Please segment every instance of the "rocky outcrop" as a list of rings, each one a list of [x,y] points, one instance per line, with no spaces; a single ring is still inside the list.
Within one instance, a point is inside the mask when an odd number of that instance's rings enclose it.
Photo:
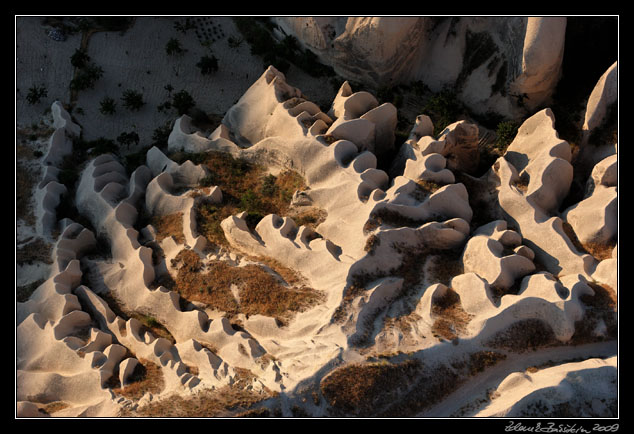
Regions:
[[[462,101],[476,113],[496,112],[504,116],[517,117],[527,109],[531,111],[548,102],[560,78],[565,38],[566,17],[279,17],[274,20],[285,33],[293,35],[306,47],[316,53],[324,63],[331,65],[342,77],[366,83],[376,88],[421,80],[434,91],[456,84]]]
[[[199,187],[211,169],[188,161],[178,165],[156,147],[147,151],[145,162],[129,174],[115,156],[107,154],[91,159],[83,170],[74,195],[78,213],[89,220],[95,232],[67,219],[59,223],[52,212],[49,225],[62,228],[53,252],[53,273],[16,311],[16,351],[18,416],[37,416],[45,404],[60,400],[69,406],[57,415],[84,416],[115,415],[122,407],[132,412],[144,405],[176,394],[183,399],[229,386],[245,392],[274,391],[262,408],[279,408],[285,417],[302,411],[323,417],[336,414],[313,389],[338,365],[350,366],[380,357],[375,378],[350,379],[391,389],[391,382],[380,383],[384,367],[418,359],[430,367],[440,360],[453,360],[450,389],[488,366],[487,353],[492,347],[511,352],[584,341],[596,342],[613,337],[617,275],[617,156],[601,158],[587,178],[584,199],[572,205],[569,192],[575,169],[569,144],[558,137],[551,109],[540,110],[525,121],[507,150],[480,179],[470,175],[478,164],[479,127],[464,120],[453,123],[434,139],[431,118],[420,114],[388,174],[377,168],[377,153],[389,153],[394,143],[397,110],[366,92],[354,92],[345,81],[326,114],[273,67],[268,67],[225,116],[222,123],[208,138],[196,133],[186,116],[176,121],[167,147],[172,151],[223,152],[267,167],[273,174],[289,168],[301,174],[307,187],[292,194],[291,205],[319,207],[327,217],[312,226],[286,215],[268,214],[252,226],[246,212],[233,212],[218,223],[227,243],[214,246],[196,232],[200,200],[220,207],[233,191]],[[496,391],[510,399],[477,405],[477,415],[524,415],[537,400],[551,399],[547,405],[559,409],[574,390],[574,409],[587,410],[585,398],[614,399],[610,368],[593,377],[592,366],[560,366],[546,375],[534,374],[527,383],[510,377]],[[358,18],[346,24],[339,18],[304,18],[306,38],[326,50],[339,33],[355,53],[377,36],[369,29],[376,26],[388,48],[405,33],[422,26],[428,36],[443,31],[450,48],[463,35],[470,44],[513,31],[501,20],[483,37],[485,20],[406,20],[404,28],[393,28],[395,21]],[[219,263],[238,274],[258,266],[277,282],[272,288],[258,276],[253,289],[233,280],[228,290],[240,308],[229,312],[196,299],[186,301],[176,260],[181,251],[196,258],[188,273],[209,271],[209,291],[216,291],[215,281],[234,277],[212,274]],[[539,78],[541,67],[555,75],[557,43],[564,20],[519,19],[524,66],[521,85],[541,95],[552,84]],[[293,307],[291,317],[282,321],[273,314],[240,310],[257,285],[259,302],[277,306],[276,297],[311,291],[316,301]],[[163,388],[139,399],[125,398],[140,366],[154,363],[163,379]],[[138,227],[141,211],[155,217],[181,215],[184,238],[167,236],[160,241],[153,226]],[[493,55],[487,51],[465,57],[470,73],[456,71],[465,91],[474,83]],[[569,372],[600,383],[601,394],[567,382]],[[587,253],[579,243],[599,243],[608,254]],[[44,178],[54,190],[57,170],[51,165]],[[612,402],[592,406],[598,415],[609,414]],[[550,37],[554,41],[549,54],[538,48]],[[387,72],[389,55],[381,51],[383,66]],[[444,399],[430,394],[429,403]],[[330,22],[333,34],[323,37]],[[54,199],[44,203],[54,211]]]

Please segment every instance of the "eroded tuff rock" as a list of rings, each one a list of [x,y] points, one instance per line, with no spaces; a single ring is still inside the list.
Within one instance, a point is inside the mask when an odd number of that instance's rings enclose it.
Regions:
[[[145,162],[129,174],[114,155],[104,154],[91,159],[82,171],[74,197],[79,214],[87,219],[95,232],[67,219],[56,223],[51,202],[48,228],[61,228],[53,253],[53,273],[26,302],[16,304],[18,416],[33,417],[48,403],[61,400],[67,406],[56,415],[81,416],[115,416],[122,410],[140,415],[150,405],[172,401],[173,393],[186,400],[236,386],[256,400],[288,417],[300,411],[315,416],[341,415],[347,408],[331,396],[315,392],[341,367],[353,371],[369,366],[373,376],[354,379],[349,385],[366,389],[355,397],[361,407],[373,401],[374,386],[380,384],[414,416],[440,402],[480,372],[508,357],[518,364],[527,348],[538,352],[549,346],[560,350],[587,342],[608,358],[555,366],[550,372],[512,375],[498,385],[495,399],[469,407],[475,416],[532,414],[541,401],[554,414],[567,402],[566,410],[581,415],[610,415],[616,398],[613,387],[615,358],[609,343],[615,339],[617,249],[610,244],[619,233],[614,221],[617,180],[616,154],[600,160],[588,178],[585,198],[562,211],[574,173],[570,145],[556,134],[553,111],[544,108],[526,120],[504,155],[479,180],[468,175],[477,162],[478,126],[460,120],[434,138],[431,120],[421,113],[388,174],[377,168],[377,154],[394,146],[395,107],[379,104],[370,92],[354,92],[345,82],[327,113],[311,102],[276,69],[270,66],[226,114],[220,127],[206,138],[195,130],[184,115],[176,121],[168,142],[168,151],[221,152],[265,166],[274,174],[290,168],[301,175],[307,187],[288,201],[322,209],[326,218],[313,225],[299,223],[287,215],[268,214],[252,225],[247,212],[234,212],[218,223],[227,245],[217,246],[199,233],[199,205],[221,206],[227,196],[218,185],[200,187],[212,175],[210,167],[190,161],[178,164],[156,147],[147,152]],[[179,278],[179,272],[206,273],[220,263],[236,274],[257,264],[277,282],[277,291],[311,290],[319,296],[314,303],[296,309],[284,323],[270,313],[241,311],[241,293],[234,282],[227,295],[237,306],[233,313],[185,297],[166,282]],[[528,43],[523,53],[528,65],[549,63],[529,48],[561,30],[561,21],[526,22]],[[140,397],[125,396],[141,367],[160,373],[161,387]],[[184,235],[157,239],[157,228],[139,220],[141,215],[176,216]],[[428,363],[425,375],[415,369],[409,383],[427,387],[424,401],[398,381],[401,361]],[[476,224],[473,194],[498,217]],[[576,242],[601,242],[610,249],[610,257],[595,257]],[[370,21],[359,18],[345,30],[352,43]],[[374,22],[397,41],[402,30]],[[537,89],[539,81],[527,66],[525,80]],[[592,379],[594,389],[570,381],[570,377]],[[452,380],[449,384],[435,383],[434,370]],[[279,269],[276,263],[298,274],[296,283]],[[455,23],[457,33],[470,31],[466,24]],[[44,173],[48,185],[55,179],[55,170]],[[213,284],[228,277],[204,275]],[[196,260],[179,264],[183,252]],[[323,27],[331,20],[305,21]],[[109,241],[97,252],[98,239]],[[410,26],[422,25],[417,18],[408,22]],[[369,362],[384,357],[384,365]],[[589,406],[596,398],[607,402]]]
[[[447,85],[458,84],[460,97],[473,111],[482,114],[491,111],[513,117],[521,113],[524,105],[531,111],[549,101],[560,78],[566,27],[566,17],[276,17],[275,21],[285,33],[292,35],[344,77],[379,87],[421,80],[435,92]]]

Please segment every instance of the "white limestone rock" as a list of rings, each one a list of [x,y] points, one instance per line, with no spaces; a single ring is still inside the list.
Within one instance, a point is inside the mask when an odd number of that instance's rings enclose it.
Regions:
[[[517,232],[507,229],[506,221],[495,221],[477,229],[467,243],[463,253],[462,259],[465,273],[474,272],[484,279],[492,286],[506,291],[515,283],[516,279],[521,278],[535,270],[535,266],[529,257],[530,253],[523,255],[515,253],[513,249],[517,248],[521,243],[521,237]],[[527,247],[523,246],[527,250],[531,250]]]

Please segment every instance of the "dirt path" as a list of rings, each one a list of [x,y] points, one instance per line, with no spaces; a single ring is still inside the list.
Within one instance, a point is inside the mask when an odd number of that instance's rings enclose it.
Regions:
[[[418,414],[417,417],[452,417],[456,416],[467,417],[475,413],[479,408],[488,403],[487,391],[495,389],[508,375],[514,372],[522,372],[532,366],[537,366],[547,363],[560,364],[568,362],[574,359],[606,358],[617,354],[618,348],[618,341],[610,341],[571,347],[562,347],[550,348],[534,352],[519,354],[514,354],[496,365],[480,374],[473,377],[438,404]]]

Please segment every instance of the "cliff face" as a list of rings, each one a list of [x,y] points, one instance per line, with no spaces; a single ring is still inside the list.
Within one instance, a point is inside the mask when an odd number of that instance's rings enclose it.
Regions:
[[[435,92],[446,86],[454,86],[467,106],[477,113],[495,112],[508,117],[521,116],[526,110],[532,111],[548,102],[560,78],[567,18],[562,17],[310,17],[280,17],[275,20],[285,32],[293,35],[344,77],[378,87],[421,80]]]

